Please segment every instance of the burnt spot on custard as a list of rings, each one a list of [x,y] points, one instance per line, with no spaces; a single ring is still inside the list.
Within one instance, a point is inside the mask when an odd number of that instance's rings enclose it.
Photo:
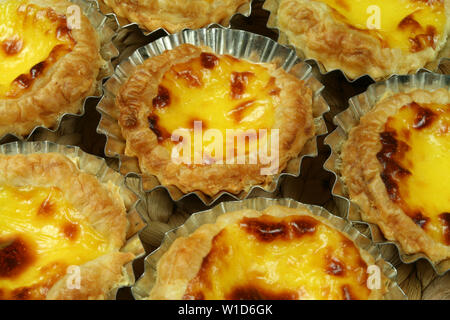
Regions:
[[[186,83],[188,87],[193,88],[197,87],[197,88],[202,86],[203,84],[200,76],[190,69],[180,71],[176,72],[176,77],[179,78],[183,79]]]
[[[274,221],[264,216],[257,218],[245,218],[240,221],[240,227],[250,234],[256,237],[259,241],[266,242],[271,242],[277,240],[289,240],[295,238],[299,238],[309,234],[313,234],[315,232],[318,221],[308,216],[302,216],[290,221]]]
[[[171,138],[171,134],[166,130],[158,125],[159,118],[157,115],[151,114],[148,118],[149,128],[154,132],[157,137],[158,142],[162,142],[166,139],[167,139]]]
[[[414,213],[411,217],[415,224],[422,228],[425,228],[426,224],[428,223],[430,219],[422,214],[421,212]]]
[[[42,202],[37,211],[37,216],[41,216],[46,217],[53,215],[55,211],[55,206],[52,202],[49,195],[43,202]]]
[[[435,27],[431,26],[427,26],[425,32],[426,33],[419,34],[413,37],[410,37],[409,39],[411,46],[411,52],[415,53],[423,50],[429,47],[436,49],[437,40],[438,38],[438,33]]]
[[[159,85],[157,94],[155,98],[153,98],[152,103],[154,108],[158,108],[160,109],[169,106],[171,102],[171,97],[170,92],[168,89],[161,85]]]
[[[416,103],[414,102],[409,106],[416,109],[416,113],[417,113],[413,126],[414,129],[423,129],[430,126],[433,123],[437,116],[433,111],[427,108],[422,107]]]
[[[450,213],[443,213],[439,215],[439,218],[444,227],[443,230],[444,236],[444,240],[446,245],[450,245]]]
[[[11,56],[16,55],[22,51],[23,47],[23,40],[21,39],[16,37],[16,38],[7,39],[2,42],[1,45],[2,50],[4,51],[7,56]]]
[[[331,256],[327,256],[326,259],[327,263],[326,268],[326,273],[327,273],[334,276],[343,276],[345,272],[345,266],[343,262],[336,258]]]
[[[26,240],[19,236],[11,239],[0,240],[0,278],[14,278],[26,271],[28,267],[32,264],[35,259],[35,255],[33,250],[30,244]]]
[[[250,101],[245,101],[239,104],[232,110],[228,113],[234,120],[235,122],[240,123],[244,117],[245,112],[254,105],[255,101],[256,100],[248,100]]]
[[[226,300],[294,300],[298,299],[298,293],[293,291],[283,291],[277,292],[273,291],[250,284],[246,285],[234,287],[230,292],[225,295]]]
[[[384,183],[390,199],[395,202],[400,201],[401,197],[398,184],[399,179],[407,175],[411,174],[408,170],[402,167],[396,160],[397,155],[406,151],[409,147],[404,143],[396,139],[396,132],[387,131],[380,133],[380,139],[382,146],[381,152],[377,153],[377,158],[384,168],[381,174],[381,178]]]
[[[79,229],[78,225],[70,222],[68,222],[63,225],[62,230],[61,230],[65,237],[70,240],[75,240],[79,233]]]
[[[250,72],[233,72],[231,75],[231,95],[232,99],[238,100],[241,99],[245,92],[248,84],[249,80],[250,77],[254,76],[254,73]]]
[[[219,62],[219,58],[213,54],[202,52],[200,56],[202,66],[207,69],[212,69],[216,66],[217,66]]]

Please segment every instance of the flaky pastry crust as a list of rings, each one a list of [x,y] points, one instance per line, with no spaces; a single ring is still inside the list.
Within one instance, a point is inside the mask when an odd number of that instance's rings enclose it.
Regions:
[[[102,183],[93,175],[80,171],[74,162],[62,155],[56,153],[19,155],[0,155],[0,184],[15,187],[31,186],[40,187],[56,187],[61,190],[64,197],[108,242],[114,250],[80,266],[80,272],[81,280],[80,289],[67,289],[67,275],[56,282],[47,294],[47,299],[67,300],[76,299],[80,300],[109,298],[110,291],[125,282],[125,265],[134,259],[134,255],[130,253],[120,252],[120,250],[126,242],[126,235],[128,224],[124,202],[117,187],[110,183]]]
[[[24,136],[30,133],[33,128],[40,126],[50,128],[56,125],[63,114],[68,113],[80,113],[84,99],[94,93],[97,87],[97,79],[101,67],[105,63],[100,54],[100,40],[96,31],[87,17],[81,13],[80,29],[76,28],[70,31],[72,36],[76,43],[72,51],[62,57],[42,75],[36,78],[32,86],[22,95],[18,98],[12,99],[0,99],[0,136],[10,133],[20,136]],[[44,8],[50,7],[61,15],[66,15],[67,8],[74,4],[66,0],[30,0],[28,2]]]
[[[172,244],[166,253],[162,256],[157,265],[157,271],[156,282],[149,295],[148,299],[155,300],[179,300],[183,297],[189,283],[198,273],[205,257],[207,256],[211,249],[214,237],[228,225],[236,223],[245,217],[254,218],[266,215],[277,217],[286,217],[296,215],[303,215],[309,216],[333,228],[335,228],[329,221],[322,217],[314,215],[308,209],[296,208],[296,209],[275,205],[261,211],[249,209],[227,213],[220,216],[215,223],[202,225],[189,236],[177,238]],[[378,290],[372,290],[369,297],[370,300],[377,300],[381,299],[386,290],[385,285],[385,281],[382,281],[382,288]],[[375,265],[375,259],[368,253],[360,248],[355,244],[359,250],[361,257],[367,265]]]
[[[124,1],[120,0],[103,0],[116,14],[138,24],[145,29],[151,31],[162,28],[172,33],[180,31],[187,28],[194,29],[200,28],[212,23],[222,23],[228,19],[237,12],[240,7],[251,2],[248,0],[214,0],[210,1],[200,0],[192,0],[188,3],[184,0],[144,0],[132,1],[128,0]]]
[[[432,238],[419,226],[394,202],[390,200],[388,193],[380,175],[383,169],[376,155],[381,150],[380,133],[384,131],[384,127],[388,118],[395,115],[400,108],[413,102],[424,103],[448,104],[450,100],[450,91],[443,89],[428,91],[419,89],[406,93],[402,93],[386,97],[379,102],[373,109],[361,118],[360,124],[351,130],[349,136],[342,149],[342,163],[341,174],[348,191],[351,200],[360,207],[363,220],[378,225],[387,239],[399,242],[403,250],[408,254],[417,253],[425,253],[434,263],[450,258],[450,248]]]
[[[345,23],[335,19],[331,8],[322,2],[307,0],[269,0],[264,6],[274,14],[275,25],[287,38],[289,43],[293,45],[308,59],[314,59],[321,63],[327,71],[338,69],[342,70],[350,79],[355,79],[366,74],[377,80],[381,79],[393,74],[406,74],[413,73],[436,59],[439,53],[447,43],[447,37],[450,32],[450,19],[447,19],[444,38],[437,44],[435,49],[430,47],[418,52],[404,52],[400,49],[395,49],[385,46],[373,35],[366,31],[354,28]],[[450,0],[445,0],[446,17],[450,17]]]
[[[173,65],[185,62],[198,57],[208,49],[185,44],[146,61],[138,67],[121,88],[115,102],[120,113],[119,124],[126,142],[125,155],[138,158],[140,168],[144,176],[155,175],[164,186],[174,185],[184,192],[200,191],[212,196],[224,191],[236,194],[255,185],[267,185],[273,180],[274,176],[261,175],[261,169],[267,167],[259,163],[255,165],[245,164],[227,164],[195,165],[176,164],[172,160],[169,151],[158,143],[157,135],[150,129],[148,119],[152,107],[152,100],[157,95],[159,83],[164,75]],[[277,87],[281,89],[279,96],[281,103],[275,106],[274,124],[272,129],[279,129],[279,172],[283,171],[289,160],[298,156],[307,141],[315,135],[312,111],[312,91],[301,81],[281,69],[276,69],[272,64],[264,64],[275,79]]]

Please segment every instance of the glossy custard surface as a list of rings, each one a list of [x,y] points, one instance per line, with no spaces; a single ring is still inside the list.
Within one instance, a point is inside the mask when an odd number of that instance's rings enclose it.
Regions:
[[[378,159],[383,166],[382,177],[391,200],[395,202],[420,226],[432,237],[440,242],[450,246],[450,181],[449,177],[450,173],[450,105],[426,104],[412,103],[401,108],[396,115],[388,119],[385,130],[379,137],[382,144],[382,149],[378,155]]]
[[[332,8],[337,18],[357,29],[373,32],[388,46],[392,48],[399,48],[405,51],[413,52],[417,52],[430,47],[435,48],[437,43],[442,40],[445,31],[446,19],[445,9],[443,0],[341,0],[315,0],[324,3]]]
[[[0,186],[0,299],[44,299],[49,289],[62,277],[66,274],[69,266],[77,266],[95,259],[111,250],[107,240],[92,227],[65,199],[61,191],[54,187],[22,187]]]
[[[367,299],[370,294],[367,284],[367,267],[354,243],[338,231],[309,216],[291,216],[280,218],[264,215],[257,218],[244,218],[237,223],[227,226],[214,238],[210,252],[204,259],[199,274],[189,283],[184,299],[190,299],[321,299]]]
[[[157,134],[159,141],[167,147],[172,148],[174,144],[171,140],[172,134],[178,129],[186,129],[193,133],[195,121],[199,123],[198,127],[203,133],[209,129],[214,129],[222,135],[225,149],[227,129],[243,131],[265,129],[270,130],[274,122],[274,105],[278,102],[280,89],[275,85],[275,79],[264,66],[244,60],[225,55],[219,56],[209,53],[202,53],[200,57],[191,60],[185,63],[174,65],[170,70],[166,72],[159,86],[158,94],[152,101],[153,107],[149,119],[150,128]],[[205,139],[202,144],[204,148],[214,141]]]
[[[18,98],[32,86],[35,79],[42,75],[60,58],[71,51],[75,44],[67,25],[66,17],[57,14],[52,8],[42,8],[22,0],[7,0],[0,2],[0,98]]]

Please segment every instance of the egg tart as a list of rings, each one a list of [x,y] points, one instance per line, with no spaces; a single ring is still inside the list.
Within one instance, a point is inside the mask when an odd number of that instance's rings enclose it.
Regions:
[[[378,102],[370,111],[361,118],[360,124],[353,128],[342,148],[342,176],[351,200],[359,206],[363,220],[378,225],[386,238],[400,244],[402,251],[408,254],[420,253],[425,255],[436,264],[450,258],[450,181],[448,177],[450,173],[450,91],[444,88],[433,90],[417,89],[407,92],[389,94]]]
[[[192,29],[201,28],[213,23],[222,23],[226,22],[243,7],[250,7],[251,0],[190,0],[188,4],[183,0],[161,0],[157,1],[151,0],[123,1],[115,0],[103,0],[103,2],[115,12],[119,16],[139,25],[146,30],[151,31],[162,28],[172,33],[180,31],[187,28]]]
[[[375,259],[325,218],[314,214],[308,208],[291,208],[275,205],[262,210],[247,209],[226,213],[218,217],[215,223],[202,225],[187,237],[178,237],[158,261],[155,282],[148,299],[227,300],[350,300],[382,299],[387,284],[385,276],[380,273],[380,286],[375,289],[369,289],[368,280],[368,267],[375,264]]]
[[[0,155],[0,253],[0,300],[28,299],[33,300],[49,299],[66,300],[103,299],[110,298],[110,292],[129,283],[126,271],[127,265],[136,257],[130,252],[120,252],[126,241],[128,226],[125,203],[119,187],[110,181],[102,182],[94,175],[80,170],[76,158],[72,159],[58,153],[36,154]]]
[[[236,194],[255,185],[268,185],[278,173],[282,172],[290,159],[298,156],[307,141],[315,135],[315,130],[312,111],[312,92],[303,81],[270,63],[256,63],[226,55],[213,54],[209,48],[184,44],[147,60],[136,68],[118,91],[114,106],[120,111],[119,122],[122,135],[126,141],[125,156],[138,158],[140,170],[145,177],[156,176],[162,185],[175,186],[185,193],[199,191],[211,196],[226,191]]]
[[[65,113],[77,113],[81,111],[83,100],[94,93],[97,87],[97,77],[104,62],[100,54],[100,40],[96,30],[80,8],[76,9],[73,3],[65,0],[50,1],[46,0],[1,0],[0,5],[0,82],[0,136],[10,133],[20,136],[28,135],[35,126],[51,127],[56,125],[60,117]]]
[[[446,0],[425,1],[411,0],[384,0],[380,1],[358,0],[270,0],[265,3],[265,8],[269,9],[273,15],[269,24],[279,29],[286,40],[304,54],[306,58],[318,60],[326,71],[341,69],[349,78],[354,79],[367,74],[376,80],[394,74],[404,74],[413,73],[435,60],[446,45],[450,28],[450,1]]]

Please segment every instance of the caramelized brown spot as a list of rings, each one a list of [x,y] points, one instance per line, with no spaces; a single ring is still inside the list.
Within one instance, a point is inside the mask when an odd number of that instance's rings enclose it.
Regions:
[[[198,75],[197,75],[191,70],[182,70],[184,71],[176,72],[176,76],[185,80],[188,85],[188,87],[200,87],[202,86],[202,82]]]
[[[2,48],[5,53],[10,56],[18,54],[23,48],[23,40],[19,38],[15,38],[11,39],[7,39],[2,42]]]
[[[305,216],[289,222],[284,221],[278,222],[271,221],[263,217],[257,218],[246,218],[242,219],[240,225],[245,231],[255,236],[259,241],[270,242],[276,240],[288,240],[294,237],[301,237],[307,234],[311,234],[315,232],[315,227],[317,224],[317,220]]]
[[[31,289],[27,287],[22,287],[24,288],[19,288],[12,291],[12,298],[15,300],[30,300],[32,296],[32,291]]]
[[[294,300],[298,299],[298,293],[291,291],[287,291],[276,292],[272,291],[252,285],[248,285],[246,286],[238,286],[232,289],[230,293],[226,294],[225,297],[228,300]]]
[[[288,228],[286,224],[281,222],[277,223],[260,221],[256,219],[244,218],[241,223],[241,227],[242,227],[249,233],[254,235],[261,241],[271,242],[277,239],[288,239]]]
[[[209,53],[201,53],[201,63],[203,67],[209,69],[213,69],[218,63],[219,58],[213,54]]]
[[[411,217],[413,220],[419,227],[424,228],[427,223],[429,220],[429,218],[425,216],[420,212],[418,212]]]
[[[381,177],[385,185],[387,191],[391,200],[396,202],[400,200],[400,195],[397,180],[402,177],[411,173],[402,167],[396,162],[395,157],[397,153],[406,151],[408,147],[405,143],[400,144],[395,137],[395,132],[387,132],[380,133],[380,139],[382,146],[382,150],[377,154],[377,158],[383,166],[383,172],[381,173]]]
[[[354,297],[349,286],[347,285],[343,285],[341,288],[343,295],[344,300],[357,300],[356,297]]]
[[[159,85],[158,90],[157,96],[153,99],[152,104],[153,102],[153,107],[158,108],[163,108],[169,105],[170,105],[171,101],[170,93],[168,89],[163,86]]]
[[[238,123],[242,121],[245,111],[253,105],[255,101],[253,100],[249,100],[251,101],[246,101],[241,103],[234,108],[234,109],[229,112],[229,115]]]
[[[15,277],[19,275],[26,270],[29,265],[34,261],[34,256],[32,250],[30,246],[23,238],[18,237],[14,239],[7,241],[0,241],[0,278],[11,278]]]
[[[231,97],[236,100],[241,99],[243,94],[245,93],[246,87],[247,87],[249,78],[255,75],[251,72],[233,72],[231,76]]]
[[[407,29],[420,30],[421,28],[421,27],[420,23],[415,20],[412,15],[410,15],[406,17],[399,23],[399,28],[402,29]]]
[[[345,266],[344,265],[341,261],[334,257],[327,256],[327,262],[326,272],[331,275],[337,276],[341,276],[344,275]]]
[[[75,224],[68,222],[63,226],[62,231],[66,238],[73,240],[77,237],[79,229],[77,224]]]
[[[418,129],[422,129],[428,127],[432,124],[436,117],[436,114],[431,111],[430,109],[424,108],[415,103],[413,103],[418,110],[417,111],[417,115],[414,121],[413,128]]]
[[[425,33],[423,34],[416,35],[415,37],[410,37],[409,40],[411,44],[411,52],[415,53],[423,50],[429,47],[436,48],[437,38],[437,30],[432,26],[427,26]]]
[[[37,215],[40,216],[49,216],[53,214],[54,212],[54,205],[51,201],[49,196],[42,202],[38,209]]]
[[[314,219],[306,216],[299,218],[289,223],[289,227],[290,226],[293,233],[296,237],[301,237],[306,234],[311,234],[315,232],[317,224],[317,220]]]
[[[444,235],[445,243],[448,245],[450,245],[450,213],[441,213],[443,214],[439,215],[439,218],[442,223],[444,227]]]
[[[171,134],[163,128],[160,128],[158,124],[159,117],[156,115],[151,115],[148,117],[149,125],[150,129],[156,134],[158,141],[158,142],[162,142],[163,140],[168,139],[171,137]]]

